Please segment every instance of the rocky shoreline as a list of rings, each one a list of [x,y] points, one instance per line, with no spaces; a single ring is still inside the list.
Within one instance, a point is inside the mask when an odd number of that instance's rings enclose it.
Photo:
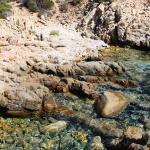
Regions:
[[[73,123],[77,122],[94,133],[96,133],[110,140],[107,145],[122,147],[122,144],[132,148],[138,145],[130,144],[126,145],[126,140],[121,140],[124,136],[134,132],[134,131],[141,132],[137,126],[137,128],[133,126],[133,132],[125,128],[126,134],[123,129],[117,125],[117,121],[106,122],[83,113],[79,108],[72,109],[70,105],[66,106],[57,101],[54,97],[53,94],[63,93],[69,95],[71,94],[76,95],[82,99],[87,99],[90,103],[89,109],[96,113],[103,118],[111,118],[120,113],[126,106],[131,98],[119,91],[115,92],[105,91],[101,94],[94,89],[96,84],[100,85],[107,84],[116,89],[121,89],[128,86],[138,86],[138,82],[136,81],[120,78],[119,75],[123,74],[127,71],[123,64],[119,62],[109,61],[107,62],[102,59],[102,51],[109,46],[100,40],[85,38],[81,32],[76,32],[75,29],[69,29],[47,19],[39,19],[36,14],[32,14],[25,8],[17,4],[19,3],[12,2],[11,4],[14,12],[14,16],[11,16],[6,19],[1,21],[0,25],[3,30],[1,30],[0,45],[0,115],[4,117],[25,117],[45,113],[52,116],[49,118],[51,123],[47,123],[42,125],[35,123],[38,127],[36,133],[32,133],[36,137],[40,135],[44,136],[48,133],[50,137],[58,136],[60,132],[65,131],[69,123]],[[31,136],[30,138],[22,133],[16,133],[18,137],[14,139],[10,136],[8,140],[4,136],[8,130],[10,134],[14,134],[12,130],[14,126],[1,117],[0,119],[0,128],[2,128],[2,132],[0,135],[5,142],[0,145],[1,149],[9,147],[9,144],[16,143],[11,147],[23,147],[27,150],[31,145]],[[87,144],[87,135],[81,132],[71,131],[70,136],[82,142]],[[95,137],[90,144],[91,148],[104,149],[100,136]],[[40,143],[40,147],[47,149],[51,147],[53,140],[46,143]],[[146,138],[147,142],[143,144],[147,147],[150,138],[149,134],[143,133],[141,140]],[[16,121],[15,118],[10,121],[19,123],[19,129],[24,125],[20,121]],[[50,35],[50,31],[58,31],[60,35]],[[101,17],[106,16],[104,11]],[[102,32],[102,34],[107,36],[108,33],[106,34]],[[149,44],[144,46],[149,48]],[[112,12],[107,11],[108,15]],[[101,9],[101,5],[97,8]],[[107,41],[109,39],[113,37],[108,37]],[[115,141],[111,140],[115,137]],[[21,17],[24,13],[24,18]],[[119,42],[126,42],[127,39],[124,41]],[[131,138],[128,136],[127,140]],[[28,133],[25,129],[24,132]]]
[[[109,2],[104,2],[100,4],[91,2],[87,4],[85,8],[85,12],[89,12],[84,17],[81,22],[81,23],[78,24],[78,28],[84,32],[84,35],[89,36],[89,33],[93,33],[102,40],[106,42],[107,43],[114,45],[118,45],[122,47],[124,47],[131,46],[129,47],[140,49],[145,51],[150,50],[150,30],[149,23],[150,25],[149,17],[150,5],[149,1],[145,0],[141,2],[142,1],[134,1],[126,0],[128,1],[122,0],[118,0],[111,3]]]

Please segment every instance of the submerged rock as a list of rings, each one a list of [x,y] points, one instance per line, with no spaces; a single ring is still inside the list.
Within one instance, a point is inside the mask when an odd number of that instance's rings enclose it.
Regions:
[[[44,133],[49,132],[49,134],[53,136],[54,135],[58,134],[60,131],[65,130],[67,126],[67,122],[65,121],[58,121],[58,122],[50,124],[51,125],[46,126],[42,125],[40,128],[40,132]]]
[[[82,132],[74,131],[76,132],[72,132],[72,137],[73,137],[77,140],[82,142],[83,143],[87,143],[88,142],[87,138],[87,134]]]
[[[115,122],[114,121],[114,125],[109,125],[107,122],[98,120],[99,119],[92,119],[92,118],[85,115],[79,112],[70,110],[65,110],[67,111],[63,111],[57,114],[57,117],[62,118],[63,118],[73,121],[75,123],[79,123],[83,125],[93,131],[93,132],[103,136],[112,138],[121,137],[123,136],[123,130],[122,130],[118,128],[117,127]]]
[[[125,106],[128,102],[127,98],[122,94],[118,92],[108,92],[104,91],[103,95],[100,98],[96,103],[96,107],[97,111],[101,116],[106,117],[110,117],[114,115],[117,115]]]
[[[87,83],[83,81],[79,81],[71,78],[63,78],[59,83],[56,88],[56,91],[64,93],[69,92],[69,91],[78,95],[82,97],[88,97],[90,99],[95,99],[99,98],[99,94],[95,91],[94,92],[93,85],[88,83]]]
[[[124,137],[117,145],[117,149],[120,150],[120,149],[123,150],[136,150],[134,149],[139,150],[149,150],[150,146],[150,132],[144,132],[146,133],[132,134],[129,135]]]
[[[99,136],[97,136],[93,138],[90,144],[90,150],[105,150],[104,146],[101,142],[101,137]]]
[[[126,86],[132,85],[136,85],[139,83],[137,81],[127,80],[128,79],[115,78],[107,77],[109,78],[105,77],[94,76],[87,75],[85,76],[80,76],[77,78],[81,81],[84,81],[92,83],[99,83],[108,82],[112,82]]]

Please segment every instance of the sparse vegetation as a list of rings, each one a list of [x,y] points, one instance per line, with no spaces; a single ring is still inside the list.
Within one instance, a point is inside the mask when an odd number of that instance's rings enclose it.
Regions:
[[[65,12],[69,9],[68,8],[67,4],[63,4],[61,5],[60,6],[60,11]]]
[[[47,11],[44,10],[42,11],[40,11],[37,16],[40,18],[42,14],[43,13]]]
[[[39,10],[40,9],[51,9],[54,5],[54,4],[53,0],[26,0],[23,2],[23,6],[24,5],[30,9],[30,11],[34,12]]]
[[[77,4],[81,3],[81,0],[73,0],[72,3],[72,4],[76,6]]]
[[[47,9],[52,7],[53,5],[54,7],[54,2],[51,0],[37,0],[37,5],[42,8]]]
[[[55,35],[59,36],[59,31],[53,30],[50,32],[50,35]]]
[[[103,3],[103,2],[107,2],[111,3],[115,0],[97,0],[99,1],[96,0],[96,2]]]
[[[99,0],[99,3],[103,3],[103,0]]]
[[[1,3],[0,4],[0,19],[5,19],[6,18],[6,14],[5,11],[11,11],[11,6],[9,4]]]

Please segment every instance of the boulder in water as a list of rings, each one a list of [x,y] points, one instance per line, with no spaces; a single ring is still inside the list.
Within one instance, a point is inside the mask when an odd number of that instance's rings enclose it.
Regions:
[[[96,106],[97,111],[101,116],[106,117],[112,117],[110,116],[116,115],[124,108],[128,101],[126,97],[122,94],[118,92],[110,92],[104,91],[103,95],[101,95],[100,100],[97,101]]]

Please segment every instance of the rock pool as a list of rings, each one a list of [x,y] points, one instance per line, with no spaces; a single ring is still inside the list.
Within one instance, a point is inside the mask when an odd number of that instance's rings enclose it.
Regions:
[[[130,80],[138,81],[139,84],[136,86],[117,86],[116,84],[108,82],[101,84],[94,83],[95,87],[95,90],[101,94],[105,91],[121,91],[130,98],[129,102],[119,115],[108,118],[103,118],[96,113],[95,105],[95,101],[87,99],[80,98],[72,94],[68,94],[54,93],[51,91],[56,102],[59,102],[63,105],[69,107],[70,110],[78,111],[85,115],[79,119],[76,118],[60,114],[53,114],[43,113],[24,118],[18,118],[0,117],[0,149],[5,150],[21,150],[25,149],[30,150],[42,150],[46,149],[51,150],[77,150],[106,149],[111,150],[116,149],[115,144],[122,138],[115,135],[110,135],[109,131],[120,132],[126,135],[132,133],[139,133],[143,131],[150,131],[150,63],[150,52],[124,48],[110,47],[110,48],[100,52],[103,56],[103,61],[113,61],[122,62],[127,69],[127,70],[124,74],[112,76]],[[102,124],[98,127],[92,126],[93,121],[98,124]],[[106,130],[106,132],[102,132],[102,130]],[[101,127],[103,129],[98,129]]]

